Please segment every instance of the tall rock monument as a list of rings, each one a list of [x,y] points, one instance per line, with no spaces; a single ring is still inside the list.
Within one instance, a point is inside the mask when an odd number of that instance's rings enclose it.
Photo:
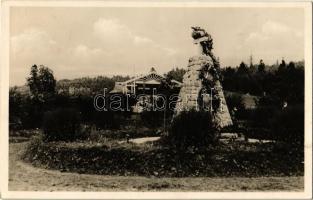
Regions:
[[[232,125],[232,121],[229,112],[224,95],[222,87],[220,83],[220,67],[219,62],[213,54],[212,50],[213,48],[213,41],[210,35],[203,29],[199,27],[193,27],[192,37],[194,40],[194,44],[198,46],[199,51],[197,56],[190,57],[187,71],[183,78],[183,83],[175,109],[175,115],[178,115],[181,111],[194,109],[197,110],[204,110],[212,113],[213,119],[219,128],[222,128],[226,126]]]

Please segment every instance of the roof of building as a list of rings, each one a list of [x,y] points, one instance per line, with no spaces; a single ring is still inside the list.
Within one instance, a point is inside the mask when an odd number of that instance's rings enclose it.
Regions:
[[[123,93],[127,92],[127,93],[131,92],[124,86],[135,84],[139,84],[152,85],[160,84],[163,79],[164,81],[165,77],[162,75],[158,74],[154,68],[151,68],[150,72],[146,74],[142,74],[134,77],[130,79],[123,82],[116,82],[114,87],[112,91],[109,93]],[[180,87],[183,84],[180,82],[175,80],[171,80],[171,82],[176,84],[176,85]],[[126,89],[128,90],[126,91],[122,91]]]

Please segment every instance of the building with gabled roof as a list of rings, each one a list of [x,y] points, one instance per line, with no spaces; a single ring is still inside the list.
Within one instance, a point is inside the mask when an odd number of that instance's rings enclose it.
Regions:
[[[139,93],[142,94],[152,94],[153,89],[158,89],[163,81],[166,79],[163,75],[158,74],[154,68],[150,68],[152,69],[146,74],[139,75],[123,82],[115,82],[115,85],[112,91],[110,91],[110,94],[115,94],[119,93],[124,94],[135,94],[135,95]],[[180,88],[182,84],[181,82],[175,80],[171,80],[172,83],[174,87]]]

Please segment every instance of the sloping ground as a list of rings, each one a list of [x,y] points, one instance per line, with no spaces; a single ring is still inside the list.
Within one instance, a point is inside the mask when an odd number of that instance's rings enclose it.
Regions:
[[[34,167],[21,161],[20,156],[27,143],[23,142],[24,143],[11,143],[9,147],[10,154],[9,157],[9,190],[14,191],[303,191],[304,185],[304,181],[302,176],[283,177],[270,177],[248,178],[235,177],[227,178],[163,178],[131,176],[116,176],[90,175],[74,173],[64,173],[54,170],[48,170]]]

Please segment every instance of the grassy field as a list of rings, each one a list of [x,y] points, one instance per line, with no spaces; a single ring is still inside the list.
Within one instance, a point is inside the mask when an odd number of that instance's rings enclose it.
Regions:
[[[93,175],[63,172],[55,170],[49,170],[41,168],[37,168],[29,164],[23,162],[20,157],[28,142],[22,142],[20,143],[10,143],[9,150],[9,190],[14,191],[303,191],[304,185],[303,176],[271,177],[261,177],[253,178],[235,177],[225,178],[193,177],[171,178],[167,178],[135,176],[119,176],[97,175]]]

